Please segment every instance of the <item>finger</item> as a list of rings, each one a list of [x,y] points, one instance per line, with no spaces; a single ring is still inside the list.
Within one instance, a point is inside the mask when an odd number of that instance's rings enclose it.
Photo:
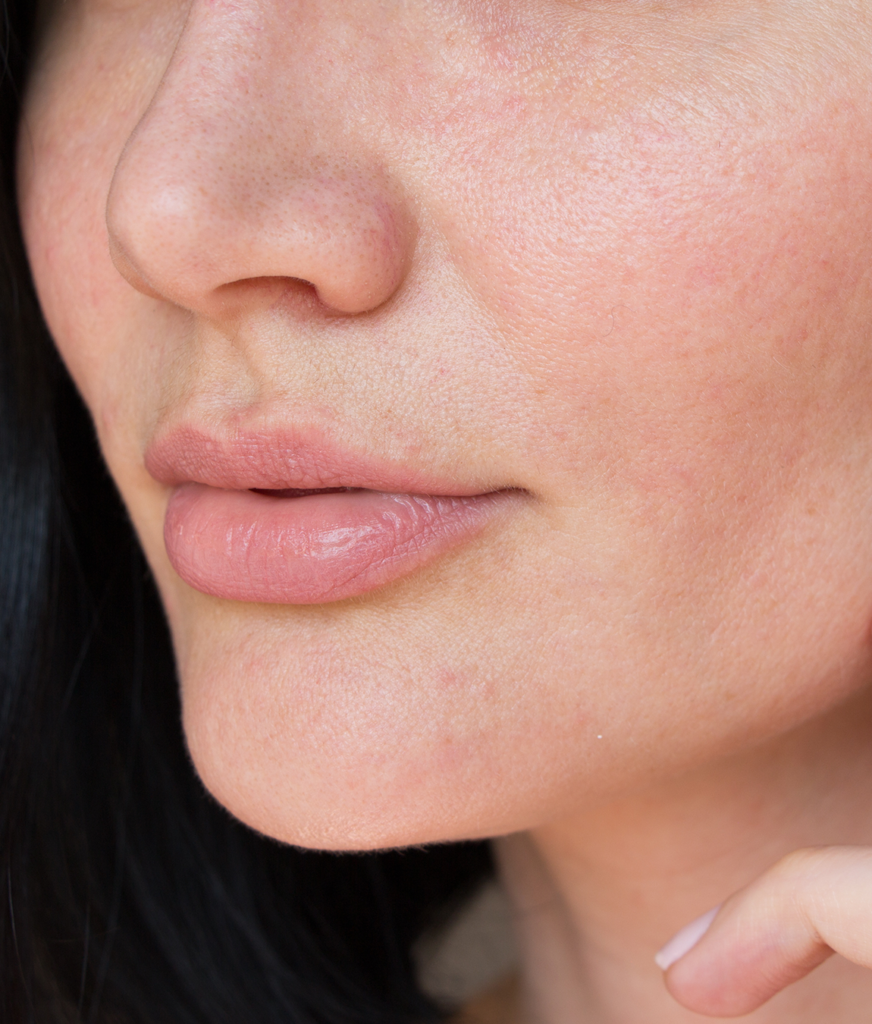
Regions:
[[[872,967],[872,849],[860,847],[833,847],[797,851],[775,865],[755,882],[729,899],[717,912],[707,929],[705,919],[693,923],[701,936],[695,944],[690,925],[657,955],[662,966],[668,967],[665,981],[670,992],[683,1006],[703,1014],[726,1017],[743,1015],[756,1009],[784,987],[800,979],[835,952],[862,966]]]

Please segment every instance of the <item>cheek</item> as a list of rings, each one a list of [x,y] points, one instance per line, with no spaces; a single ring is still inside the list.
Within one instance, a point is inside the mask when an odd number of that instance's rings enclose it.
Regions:
[[[117,136],[75,142],[76,134],[60,130],[51,119],[41,119],[38,114],[25,120],[25,131],[32,124],[33,154],[22,162],[22,218],[26,242],[41,306],[58,350],[94,420],[100,446],[116,484],[120,488],[153,567],[163,563],[162,527],[164,494],[142,469],[142,446],[153,411],[160,407],[160,376],[164,347],[177,328],[178,313],[134,292],[119,276],[109,257],[103,209],[116,153],[124,141]],[[81,169],[81,174],[70,174],[70,168]]]
[[[778,107],[762,128],[753,108],[694,126],[697,134],[623,116],[579,141],[571,134],[543,153],[518,153],[510,172],[481,160],[492,199],[464,261],[478,296],[498,320],[529,390],[520,402],[531,441],[549,453],[563,490],[591,484],[588,466],[618,486],[670,493],[687,481],[704,490],[716,473],[754,490],[754,470],[767,477],[807,453],[812,440],[826,458],[852,438],[869,439],[868,385],[872,379],[868,330],[872,299],[868,270],[872,262],[872,168],[857,137],[857,111],[852,95],[824,97],[817,108]],[[660,111],[666,124],[682,125],[677,111]]]
[[[101,15],[99,5],[73,3],[61,14],[38,58],[25,100],[18,146],[18,181],[23,230],[39,298],[50,330],[67,367],[95,418],[102,439],[115,437],[116,426],[130,420],[130,394],[158,379],[144,357],[154,356],[159,346],[142,344],[142,338],[161,339],[165,310],[132,290],[115,270],[110,257],[105,215],[106,200],[117,160],[152,96],[177,30],[180,12],[159,0],[149,12],[144,5],[133,6],[117,18]]]
[[[32,154],[22,160],[22,217],[25,236],[36,285],[48,326],[70,371],[92,410],[101,406],[105,360],[117,346],[118,326],[124,323],[130,301],[121,297],[113,277],[117,277],[108,259],[107,240],[100,208],[106,182],[111,174],[111,164],[94,169],[92,152],[88,154],[91,174],[70,175],[69,167],[81,167],[85,148],[53,141],[65,138],[66,133],[49,129],[34,141]],[[26,116],[25,129],[39,120]]]

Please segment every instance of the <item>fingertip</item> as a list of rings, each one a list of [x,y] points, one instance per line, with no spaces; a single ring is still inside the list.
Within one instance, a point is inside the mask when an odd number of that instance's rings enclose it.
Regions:
[[[803,977],[833,952],[820,944],[800,956],[790,943],[785,944],[783,928],[775,927],[756,929],[747,927],[747,918],[731,913],[704,942],[697,941],[686,954],[674,960],[665,976],[666,987],[675,1000],[689,1010],[714,1017],[738,1017],[753,1012],[787,986]]]

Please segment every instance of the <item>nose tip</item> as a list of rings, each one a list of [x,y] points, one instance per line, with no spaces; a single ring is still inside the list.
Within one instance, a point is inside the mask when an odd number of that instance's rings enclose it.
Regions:
[[[225,161],[213,154],[210,161],[199,151],[186,154],[184,142],[156,138],[153,124],[133,139],[116,168],[107,202],[106,217],[112,256],[118,271],[139,291],[209,315],[219,306],[218,297],[228,284],[259,279],[294,279],[309,284],[325,307],[343,314],[360,314],[382,306],[399,288],[410,265],[415,229],[402,201],[379,173],[294,170],[284,174],[264,175],[264,152],[255,146],[228,174]]]
[[[209,313],[224,285],[253,280],[290,279],[309,284],[325,307],[344,313],[362,313],[383,305],[401,285],[410,261],[417,230],[402,198],[379,161],[362,162],[352,139],[336,140],[333,153],[306,155],[306,131],[286,122],[280,138],[259,126],[227,116],[209,116],[210,103],[197,103],[197,86],[170,77],[125,147],[114,174],[105,213],[111,252],[117,268],[134,288],[189,309]]]

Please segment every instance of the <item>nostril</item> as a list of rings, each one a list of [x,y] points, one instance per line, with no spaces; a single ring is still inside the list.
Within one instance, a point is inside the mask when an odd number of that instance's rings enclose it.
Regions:
[[[273,276],[252,276],[220,285],[213,290],[212,297],[208,302],[209,314],[221,317],[231,317],[237,315],[245,308],[281,308],[299,313],[304,310],[319,311],[322,316],[348,316],[349,312],[332,302],[315,283],[299,277],[277,275]],[[207,309],[207,301],[200,299],[199,308]],[[130,280],[132,276],[128,273],[126,277]],[[140,284],[140,290],[144,290],[144,285]]]

